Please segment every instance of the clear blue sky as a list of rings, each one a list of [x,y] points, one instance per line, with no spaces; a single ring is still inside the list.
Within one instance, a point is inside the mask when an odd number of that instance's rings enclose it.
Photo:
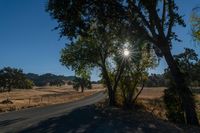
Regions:
[[[30,72],[40,74],[51,72],[50,73],[65,75],[73,75],[73,72],[72,72],[61,65],[59,61],[60,55],[60,50],[64,47],[67,40],[63,39],[59,39],[58,31],[51,31],[57,25],[55,21],[50,18],[49,14],[45,12],[45,6],[48,0],[0,0],[0,68],[7,66],[9,66],[23,69],[25,73]],[[174,42],[175,45],[173,49],[173,53],[180,53],[184,47],[188,47],[195,48],[198,54],[200,51],[200,47],[195,45],[190,36],[189,17],[191,13],[192,8],[199,4],[200,4],[200,0],[175,0],[180,9],[180,13],[184,15],[184,19],[187,25],[187,28],[175,27],[180,39],[184,41],[180,43]],[[167,64],[163,61],[161,61],[159,66],[154,70],[150,71],[156,73],[162,73]],[[97,72],[94,72],[92,79],[95,80],[97,79]]]

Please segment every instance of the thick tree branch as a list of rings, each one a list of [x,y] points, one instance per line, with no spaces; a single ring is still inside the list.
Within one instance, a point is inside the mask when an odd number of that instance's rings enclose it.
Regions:
[[[113,86],[114,92],[116,90],[118,83],[122,74],[124,70],[124,67],[125,63],[124,65],[125,61],[123,58],[123,60],[119,67],[117,71],[117,74],[115,76],[115,81]]]
[[[150,17],[151,15],[150,20],[155,20],[155,22],[156,28],[160,36],[161,35],[163,39],[165,36],[162,25],[162,22],[158,14],[156,7],[156,3],[155,3],[150,7],[152,8],[148,7],[147,8],[147,9],[149,12]]]
[[[134,15],[132,13],[137,13],[142,20],[143,23],[147,29],[148,32],[149,30],[152,36],[152,38],[156,36],[156,33],[154,29],[150,24],[149,22],[145,17],[138,7],[139,6],[136,6],[134,2],[130,0],[128,0],[128,2],[130,6],[129,9],[130,7],[129,11],[130,9],[130,14],[132,14],[133,17]]]
[[[162,18],[161,23],[163,31],[164,29],[164,23],[166,19],[165,20],[166,14],[166,0],[163,0],[163,5]]]
[[[140,90],[136,96],[133,101],[133,103],[135,103],[138,97],[141,93],[144,88],[144,81]]]
[[[107,87],[108,87],[108,90],[113,91],[109,89],[112,89],[111,81],[110,80],[106,66],[105,61],[106,60],[101,51],[100,49],[99,51],[100,59],[102,63],[102,65],[100,65],[101,69],[102,69],[103,77],[105,78]]]
[[[168,0],[168,4],[169,18],[170,16],[169,21],[167,34],[166,38],[167,36],[167,40],[169,40],[171,36],[172,29],[174,24],[174,15],[173,10],[174,6],[172,0]]]

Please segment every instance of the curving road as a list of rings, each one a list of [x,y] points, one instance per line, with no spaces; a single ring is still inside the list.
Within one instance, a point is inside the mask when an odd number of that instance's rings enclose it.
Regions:
[[[105,98],[105,96],[104,92],[100,92],[96,94],[95,94],[84,99],[80,100],[70,103],[66,103],[54,105],[43,107],[41,107],[26,109],[19,111],[10,112],[6,113],[0,113],[0,133],[14,133],[19,132],[32,126],[36,125],[40,122],[48,119],[54,117],[65,115],[68,113],[70,113],[71,110],[84,106],[88,105],[93,104]]]

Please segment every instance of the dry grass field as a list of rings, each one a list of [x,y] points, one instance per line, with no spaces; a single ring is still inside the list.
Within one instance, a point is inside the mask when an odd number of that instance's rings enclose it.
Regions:
[[[154,99],[159,98],[163,96],[163,92],[165,88],[166,89],[165,87],[145,87],[139,96],[139,98],[144,99]]]
[[[152,113],[156,116],[162,119],[166,119],[165,113],[166,113],[162,97],[164,94],[163,90],[167,88],[164,87],[145,87],[141,93],[138,98],[138,102],[142,104],[147,111]]]
[[[75,91],[71,86],[65,85],[67,86],[57,87],[51,87],[47,86],[47,87],[36,88],[28,90],[17,89],[12,91],[8,93],[9,92],[0,93],[0,102],[8,98],[14,103],[12,104],[4,104],[0,103],[0,112],[2,112],[14,110],[19,110],[24,108],[28,108],[32,107],[49,105],[52,104],[65,103],[75,101],[98,92],[98,91],[102,91],[102,88],[104,88],[100,85],[93,85],[93,89],[89,90],[85,90],[84,93]]]

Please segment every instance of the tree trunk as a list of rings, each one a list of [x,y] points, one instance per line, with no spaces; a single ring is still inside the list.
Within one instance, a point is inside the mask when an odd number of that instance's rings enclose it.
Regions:
[[[82,94],[84,91],[84,87],[85,86],[81,85],[81,90]]]
[[[110,79],[108,75],[108,73],[105,66],[104,68],[103,66],[102,71],[103,69],[103,74],[107,88],[108,89],[109,103],[110,106],[115,106],[116,105],[115,90],[114,91],[110,80]]]
[[[116,104],[115,92],[112,90],[108,90],[109,92],[108,91],[109,97],[109,105],[111,106],[115,106]]]
[[[195,102],[193,98],[192,92],[191,91],[188,87],[186,83],[185,79],[178,66],[178,65],[174,59],[171,52],[169,47],[163,47],[165,48],[161,48],[161,50],[170,69],[170,71],[174,80],[176,84],[176,88],[182,103],[183,108],[186,115],[186,120],[187,124],[195,125],[199,125],[197,115],[195,109]]]
[[[135,103],[138,97],[141,93],[144,88],[144,84],[143,82],[141,89],[140,90],[135,97],[133,101],[133,103]]]

